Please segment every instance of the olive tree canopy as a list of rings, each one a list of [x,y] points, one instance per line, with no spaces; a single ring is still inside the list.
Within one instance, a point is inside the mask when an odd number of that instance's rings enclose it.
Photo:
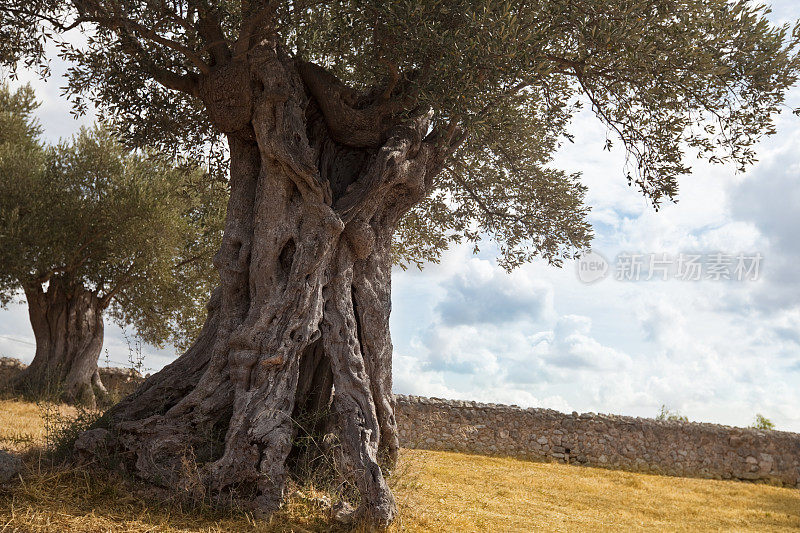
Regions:
[[[746,165],[754,160],[753,146],[763,134],[773,133],[772,120],[796,74],[797,28],[771,26],[765,16],[769,11],[746,1],[706,0],[632,0],[621,2],[558,0],[542,3],[495,1],[372,2],[368,1],[234,2],[9,0],[0,14],[0,60],[13,67],[22,64],[48,72],[45,43],[52,39],[72,65],[68,89],[79,112],[91,101],[136,147],[149,145],[190,154],[218,164],[223,162],[220,131],[208,119],[204,104],[197,98],[201,77],[242,55],[264,38],[276,37],[289,54],[320,66],[372,101],[369,120],[384,120],[383,131],[409,111],[431,109],[430,133],[458,146],[435,181],[433,193],[410,212],[398,227],[396,249],[404,263],[436,259],[448,240],[479,240],[481,232],[495,239],[502,249],[501,263],[510,268],[539,254],[552,261],[586,245],[590,236],[579,178],[547,166],[556,147],[569,136],[569,120],[581,105],[589,105],[610,132],[600,143],[622,143],[630,159],[623,175],[656,204],[677,194],[677,177],[690,172],[683,155],[688,148],[713,161]],[[72,28],[85,32],[86,44],[72,45],[62,32]]]

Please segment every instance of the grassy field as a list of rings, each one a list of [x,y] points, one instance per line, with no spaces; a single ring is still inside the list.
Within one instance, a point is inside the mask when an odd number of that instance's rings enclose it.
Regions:
[[[424,532],[515,531],[622,531],[639,530],[676,531],[793,531],[800,528],[800,491],[755,484],[663,477],[572,466],[440,452],[403,450],[400,469],[392,484],[402,510],[394,531]],[[184,504],[154,495],[151,490],[114,475],[98,478],[79,471],[44,469],[35,450],[47,437],[46,421],[52,421],[53,413],[33,404],[16,401],[0,401],[0,447],[28,453],[28,472],[10,489],[0,489],[0,533],[73,531],[86,532],[139,532],[338,531],[315,501],[318,495],[310,487],[295,492],[284,510],[267,522],[254,520],[244,512],[206,508],[201,505],[188,508]],[[69,408],[58,408],[64,416],[75,414]]]

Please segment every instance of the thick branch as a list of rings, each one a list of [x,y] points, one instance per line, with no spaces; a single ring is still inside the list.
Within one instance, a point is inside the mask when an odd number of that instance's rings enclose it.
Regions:
[[[390,98],[400,79],[400,73],[396,64],[395,63],[384,58],[383,57],[380,61],[387,66],[389,73],[389,78],[381,96],[384,101],[388,101]]]
[[[376,147],[380,145],[385,132],[388,128],[387,120],[390,114],[388,106],[384,104],[369,107],[365,109],[356,109],[353,105],[357,96],[356,92],[344,84],[333,75],[320,66],[300,60],[298,64],[298,69],[305,85],[318,104],[333,139],[342,144],[353,147]]]
[[[198,86],[198,80],[196,75],[189,74],[181,75],[160,66],[152,61],[136,37],[130,34],[122,34],[120,37],[124,46],[128,47],[156,82],[169,89],[176,90],[193,96],[197,96]]]
[[[60,32],[66,32],[75,28],[85,21],[82,17],[78,17],[70,23],[65,23],[53,17],[38,11],[33,11],[23,8],[4,7],[3,10],[16,16],[24,16],[36,18],[51,25],[56,30]]]
[[[231,58],[231,53],[226,36],[225,36],[218,16],[214,10],[206,7],[203,11],[198,22],[198,32],[205,42],[204,49],[208,51],[212,58],[214,65],[220,65],[228,63]]]
[[[101,304],[104,309],[108,306],[117,293],[125,287],[132,279],[131,274],[136,263],[136,259],[134,259],[124,273],[118,279],[116,284],[104,295],[100,299]]]
[[[258,26],[266,24],[274,17],[277,6],[277,2],[268,2],[249,17],[243,20],[239,36],[234,46],[233,55],[235,59],[240,59],[244,57],[249,50],[251,39]]]
[[[151,29],[129,19],[119,18],[118,20],[121,25],[133,33],[137,33],[150,40],[180,53],[195,65],[202,73],[207,74],[211,71],[210,67],[202,58],[198,53],[188,47],[177,42],[159,35],[154,29]]]
[[[174,266],[175,269],[178,269],[188,264],[193,263],[200,260],[208,257],[208,254],[199,254],[181,261]]]
[[[203,73],[210,73],[210,67],[197,52],[187,46],[158,34],[157,27],[149,28],[124,16],[115,13],[107,9],[98,2],[81,0],[73,0],[73,4],[82,19],[93,22],[107,29],[117,31],[121,36],[125,35],[120,30],[132,35],[140,35],[144,38],[180,53],[199,69]]]

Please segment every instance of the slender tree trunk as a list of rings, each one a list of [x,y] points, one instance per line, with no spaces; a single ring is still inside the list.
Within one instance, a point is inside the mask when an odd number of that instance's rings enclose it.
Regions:
[[[101,352],[104,328],[101,303],[95,294],[80,287],[68,287],[57,277],[50,281],[47,291],[43,291],[41,285],[25,287],[30,319],[36,342],[36,351],[32,363],[19,375],[14,384],[16,389],[22,392],[38,396],[57,396],[68,402],[94,406],[97,394],[105,395],[106,391],[100,380],[98,368],[98,358]]]
[[[387,526],[396,514],[396,504],[384,476],[397,457],[398,441],[391,388],[390,289],[392,234],[399,219],[429,191],[433,151],[421,141],[428,127],[426,115],[406,122],[365,147],[342,141],[325,96],[338,87],[314,85],[316,72],[266,46],[259,46],[245,62],[222,66],[202,84],[201,95],[215,124],[228,134],[231,160],[231,194],[222,246],[214,261],[222,282],[210,299],[208,319],[197,341],[184,355],[152,377],[108,414],[107,421],[114,429],[106,435],[131,458],[131,470],[154,483],[254,502],[256,509],[268,513],[278,508],[283,498],[293,448],[306,432],[323,431],[320,440],[360,495],[354,517],[375,526]],[[187,470],[187,457],[196,467]]]

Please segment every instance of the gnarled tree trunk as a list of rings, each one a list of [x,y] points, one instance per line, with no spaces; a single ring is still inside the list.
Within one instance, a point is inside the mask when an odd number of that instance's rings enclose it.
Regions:
[[[354,517],[376,526],[388,525],[396,514],[396,503],[383,475],[397,457],[398,441],[391,389],[390,286],[392,234],[400,218],[427,194],[439,155],[425,139],[429,117],[423,113],[387,128],[375,119],[377,106],[359,106],[340,83],[318,67],[290,58],[274,47],[261,44],[244,59],[219,67],[200,83],[200,94],[214,123],[228,135],[231,161],[231,194],[222,246],[215,260],[222,282],[210,300],[208,319],[197,341],[184,355],[152,377],[108,414],[115,445],[124,451],[137,475],[158,484],[251,501],[266,514],[280,506],[289,472],[288,461],[299,433],[322,429],[340,467],[361,495]],[[323,420],[312,428],[303,423],[309,413],[322,414]],[[188,457],[199,468],[186,470]]]
[[[97,394],[105,395],[106,391],[100,379],[98,367],[98,358],[102,349],[104,326],[102,316],[103,304],[96,294],[79,286],[71,287],[58,278],[52,278],[49,283],[47,291],[43,290],[40,283],[25,288],[30,318],[36,342],[34,361],[15,379],[14,386],[18,391],[39,396],[57,396],[68,402],[94,406]]]

